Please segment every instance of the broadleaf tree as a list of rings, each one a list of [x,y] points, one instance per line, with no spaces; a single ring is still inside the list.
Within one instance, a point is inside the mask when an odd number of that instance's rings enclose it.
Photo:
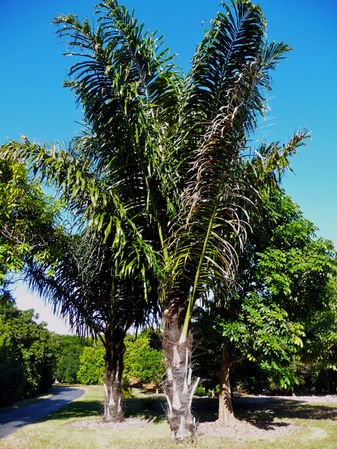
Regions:
[[[33,310],[19,311],[15,305],[13,299],[7,294],[0,294],[0,378],[1,382],[0,401],[0,405],[7,405],[18,400],[36,395],[40,393],[47,392],[52,385],[53,381],[53,372],[56,361],[58,348],[57,339],[45,328],[45,323],[37,324],[36,321],[38,317]]]
[[[258,364],[273,380],[274,384],[281,388],[290,389],[299,382],[294,369],[294,360],[310,360],[310,353],[323,354],[326,349],[325,344],[330,340],[333,358],[333,331],[318,325],[325,317],[330,316],[329,322],[336,320],[335,307],[336,252],[331,242],[316,237],[313,223],[304,218],[298,206],[281,189],[274,189],[264,201],[262,217],[252,225],[253,231],[247,243],[245,252],[241,253],[239,268],[236,275],[236,288],[229,290],[221,286],[205,309],[200,312],[199,330],[201,342],[199,352],[207,351],[208,356],[220,366],[219,420],[225,422],[234,418],[231,395],[230,374],[234,365],[246,359]],[[216,354],[209,344],[209,341],[216,342]],[[203,363],[204,357],[200,356],[199,365]]]
[[[39,184],[33,181],[29,175],[27,167],[20,161],[16,160],[10,156],[5,158],[0,158],[0,288],[5,291],[9,286],[12,276],[26,270],[33,262],[38,263],[48,261],[50,269],[52,269],[52,261],[57,259],[58,255],[62,252],[62,239],[63,231],[59,221],[59,204],[44,194]]]

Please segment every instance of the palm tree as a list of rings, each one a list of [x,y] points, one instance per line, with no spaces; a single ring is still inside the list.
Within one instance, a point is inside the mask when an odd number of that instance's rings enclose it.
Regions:
[[[170,123],[177,105],[178,79],[166,50],[161,49],[161,40],[155,35],[143,32],[136,19],[114,1],[106,1],[97,8],[99,16],[97,29],[93,30],[86,19],[83,23],[73,16],[64,16],[54,20],[60,27],[60,34],[69,36],[71,53],[80,59],[70,70],[71,80],[67,83],[74,91],[83,108],[86,126],[84,134],[74,139],[68,149],[62,151],[55,147],[49,149],[26,140],[22,143],[12,142],[3,148],[3,154],[16,154],[17,158],[25,158],[42,181],[55,185],[70,214],[74,216],[78,235],[71,240],[51,277],[43,265],[35,264],[29,274],[31,282],[55,307],[63,315],[67,315],[78,330],[90,329],[91,333],[102,339],[106,349],[105,404],[105,420],[118,420],[122,419],[121,402],[121,384],[123,365],[123,338],[131,325],[138,325],[146,319],[145,309],[153,311],[153,297],[158,296],[157,291],[161,273],[164,238],[168,215],[172,214],[171,185],[167,172],[167,160],[161,143],[171,131]]]
[[[194,307],[199,300],[207,299],[219,281],[228,286],[234,281],[239,256],[249,231],[249,215],[259,202],[257,184],[270,176],[279,165],[287,165],[287,157],[295,151],[305,137],[305,133],[295,134],[287,146],[279,152],[277,145],[263,145],[259,150],[263,170],[254,170],[255,158],[246,156],[252,154],[250,138],[256,129],[259,116],[264,114],[266,107],[265,93],[270,87],[270,72],[284,56],[289,49],[284,43],[267,43],[265,36],[265,20],[260,8],[245,0],[238,0],[217,15],[197,50],[191,70],[183,86],[176,137],[176,149],[181,165],[182,190],[178,211],[167,243],[170,256],[166,279],[162,287],[162,300],[164,304],[164,348],[168,364],[168,379],[166,389],[171,427],[177,440],[195,433],[195,421],[191,413],[192,396],[197,382],[192,383],[190,362],[192,338],[189,326]],[[246,176],[247,170],[255,174],[254,178]]]
[[[52,270],[48,269],[48,264],[35,262],[30,264],[26,277],[31,287],[36,290],[47,300],[54,305],[54,311],[63,317],[67,317],[72,327],[82,336],[89,334],[96,339],[100,339],[105,349],[105,377],[104,388],[105,392],[104,419],[107,422],[124,420],[124,416],[122,404],[123,362],[125,348],[124,339],[127,332],[132,326],[136,328],[146,324],[146,320],[155,319],[157,312],[155,293],[155,289],[149,293],[145,301],[143,290],[142,280],[135,275],[132,280],[123,279],[114,272],[115,265],[111,242],[104,243],[104,236],[93,232],[88,226],[84,231],[76,235],[69,236],[62,256]]]
[[[167,50],[163,50],[161,38],[144,31],[135,18],[114,0],[106,0],[97,7],[98,19],[95,31],[86,19],[82,24],[75,16],[64,16],[56,19],[61,34],[70,38],[70,54],[79,59],[71,69],[69,82],[83,108],[87,132],[75,140],[67,151],[48,150],[27,141],[23,144],[11,143],[6,149],[29,159],[47,180],[55,180],[73,214],[83,217],[83,229],[89,226],[91,235],[101,234],[100,240],[112,259],[113,283],[119,291],[120,283],[136,282],[144,298],[151,292],[158,293],[163,311],[164,338],[163,345],[168,367],[165,391],[168,403],[168,416],[174,438],[181,439],[194,433],[196,426],[191,411],[191,402],[195,386],[190,365],[192,338],[189,325],[195,304],[208,296],[218,281],[229,284],[234,280],[240,250],[244,244],[249,227],[249,214],[259,199],[256,186],[260,180],[257,171],[253,183],[243,168],[243,160],[254,171],[250,139],[256,129],[258,120],[266,108],[265,92],[270,88],[270,72],[289,49],[284,43],[267,43],[265,35],[265,20],[260,8],[247,0],[236,0],[217,15],[197,50],[190,73],[185,77],[175,68]],[[283,155],[273,151],[274,145],[260,147],[262,169],[270,173],[300,145],[304,135],[295,135]]]

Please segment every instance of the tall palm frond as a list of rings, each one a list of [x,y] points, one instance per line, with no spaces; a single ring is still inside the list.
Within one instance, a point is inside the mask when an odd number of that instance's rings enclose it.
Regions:
[[[237,250],[243,247],[249,228],[249,216],[258,195],[254,184],[249,183],[244,171],[243,159],[248,137],[256,128],[257,118],[264,113],[266,101],[264,92],[270,88],[270,72],[289,49],[284,43],[268,44],[265,40],[265,21],[260,8],[245,0],[232,2],[232,9],[225,7],[225,13],[219,13],[198,49],[184,91],[185,101],[182,106],[180,127],[177,140],[179,149],[188,169],[179,212],[171,245],[174,256],[171,266],[168,268],[172,295],[177,296],[176,289],[181,290],[181,282],[190,285],[187,299],[182,297],[182,307],[186,310],[184,332],[186,337],[192,308],[200,292],[209,284],[213,284],[214,278],[230,281],[234,276],[238,261]]]
[[[175,115],[178,103],[179,82],[177,73],[171,62],[167,50],[162,49],[162,38],[144,31],[133,15],[115,1],[107,1],[98,6],[99,17],[97,30],[93,31],[86,20],[82,25],[74,16],[59,17],[56,21],[61,27],[59,33],[70,37],[70,46],[78,51],[68,52],[81,60],[70,69],[71,81],[67,84],[73,88],[84,109],[85,118],[92,129],[91,145],[86,137],[83,148],[89,158],[93,156],[97,167],[107,173],[108,169],[118,167],[113,176],[118,179],[127,192],[133,184],[140,187],[132,191],[133,198],[140,192],[146,202],[147,210],[153,213],[159,208],[158,203],[162,204],[162,208],[166,207],[165,196],[159,201],[152,197],[154,190],[152,184],[160,183],[172,190],[169,184],[171,178],[168,174],[164,138]]]

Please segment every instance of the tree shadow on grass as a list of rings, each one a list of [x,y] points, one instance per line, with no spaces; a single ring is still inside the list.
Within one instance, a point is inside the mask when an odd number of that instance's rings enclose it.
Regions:
[[[161,397],[148,397],[144,398],[129,398],[124,401],[125,418],[134,417],[143,418],[154,423],[162,421],[165,417],[165,400]],[[98,400],[89,400],[79,398],[76,402],[70,403],[61,409],[43,418],[42,421],[55,420],[61,420],[91,417],[98,417],[103,416],[103,402]]]
[[[330,406],[319,404],[315,405],[299,400],[293,400],[269,397],[235,397],[233,402],[235,415],[238,420],[245,421],[253,425],[258,428],[266,430],[275,430],[276,428],[287,427],[291,424],[290,421],[296,418],[302,419],[325,420],[330,420],[337,421],[337,404]],[[195,398],[193,402],[193,411],[199,423],[217,421],[218,405],[218,398]]]
[[[212,422],[217,420],[218,410],[218,399],[216,398],[199,397],[193,399],[192,406],[193,415],[195,416],[198,422]]]
[[[337,421],[337,405],[332,407],[319,404],[314,405],[301,401],[269,397],[234,397],[234,403],[235,415],[240,420],[246,421],[258,428],[266,430],[272,430],[276,428],[289,426],[289,421],[296,418],[305,419],[328,420]],[[134,397],[125,400],[124,405],[126,418],[136,417],[145,419],[154,423],[160,422],[166,419],[166,402],[163,396],[154,396],[138,398]],[[103,403],[100,401],[91,401],[79,399],[77,401],[70,404],[48,416],[43,420],[54,419],[70,419],[90,417],[99,417],[103,415]],[[194,415],[198,422],[213,422],[217,420],[218,403],[218,398],[194,398],[192,407]]]
[[[279,398],[253,397],[246,398],[244,397],[237,397],[234,403],[238,412],[238,416],[249,421],[272,422],[276,419],[293,419],[297,418],[302,419],[325,420],[332,420],[337,421],[337,404],[330,406],[319,404],[313,404],[299,400],[292,400]]]
[[[127,399],[125,402],[125,417],[136,417],[143,418],[149,421],[156,423],[160,422],[166,419],[166,402],[164,398],[159,396],[159,397],[133,398]]]
[[[63,408],[52,413],[48,415],[40,421],[57,420],[62,420],[78,418],[90,417],[95,416],[97,417],[103,415],[103,406],[101,401],[91,400],[93,401],[84,400],[80,399],[75,402],[68,404]]]

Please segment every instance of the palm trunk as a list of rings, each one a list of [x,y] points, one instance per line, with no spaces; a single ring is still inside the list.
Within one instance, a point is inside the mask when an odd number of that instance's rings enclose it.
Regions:
[[[124,416],[122,404],[123,400],[122,381],[122,377],[124,365],[123,362],[125,349],[124,342],[124,333],[120,332],[112,335],[111,337],[106,338],[105,346],[106,352],[105,385],[104,386],[105,395],[104,410],[104,422],[119,422],[123,420]]]
[[[222,423],[227,423],[232,421],[235,419],[233,409],[231,389],[230,380],[230,370],[232,366],[232,361],[229,357],[227,352],[225,348],[224,348],[221,355],[220,378],[219,408],[218,413],[218,421]]]
[[[190,331],[187,338],[182,338],[182,327],[179,323],[177,314],[172,316],[168,313],[164,314],[164,329],[163,348],[167,365],[167,378],[164,389],[168,405],[168,419],[172,434],[172,438],[176,441],[181,441],[194,436],[196,429],[196,422],[191,410],[193,394],[198,383],[198,379],[193,385],[192,380],[191,358],[192,338]]]

